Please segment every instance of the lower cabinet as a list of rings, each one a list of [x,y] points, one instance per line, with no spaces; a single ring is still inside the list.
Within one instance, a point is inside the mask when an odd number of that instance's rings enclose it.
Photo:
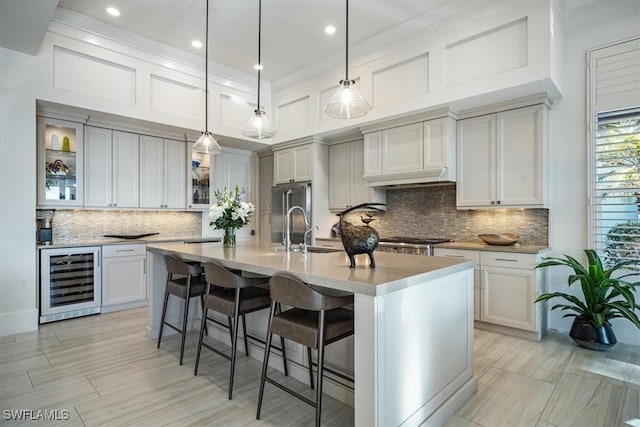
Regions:
[[[121,245],[110,245],[102,247],[102,312],[108,312],[146,305],[146,244],[123,244]]]
[[[439,256],[471,260],[476,262],[474,289],[474,319],[483,323],[535,333],[529,337],[540,339],[543,331],[543,321],[544,317],[543,306],[534,302],[537,296],[544,292],[546,284],[544,279],[543,272],[534,268],[541,259],[541,254],[536,254],[434,248],[434,255]]]

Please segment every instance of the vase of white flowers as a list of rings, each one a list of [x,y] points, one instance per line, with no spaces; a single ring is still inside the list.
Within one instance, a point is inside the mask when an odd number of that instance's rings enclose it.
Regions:
[[[215,229],[219,229],[224,230],[223,247],[235,247],[236,241],[236,229],[246,226],[249,223],[250,217],[255,208],[253,204],[244,201],[245,191],[236,185],[234,189],[230,192],[226,187],[221,191],[217,189],[213,193],[216,201],[209,209],[209,213],[210,225]]]

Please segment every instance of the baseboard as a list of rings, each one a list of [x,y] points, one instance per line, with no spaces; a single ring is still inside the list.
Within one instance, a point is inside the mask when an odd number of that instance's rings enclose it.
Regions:
[[[0,336],[14,335],[25,332],[38,331],[38,319],[39,313],[37,308],[20,310],[3,313],[0,313]]]
[[[527,331],[499,325],[492,324],[476,320],[474,323],[474,328],[485,330],[515,337],[532,341],[540,341],[543,335],[541,331],[539,332]]]
[[[423,422],[420,426],[443,426],[452,416],[456,414],[459,409],[477,392],[478,384],[476,377],[473,377],[465,383],[452,395],[430,415],[428,419]]]
[[[119,311],[136,308],[147,306],[147,299],[143,300],[116,304],[107,306],[101,306],[101,313],[109,313]]]

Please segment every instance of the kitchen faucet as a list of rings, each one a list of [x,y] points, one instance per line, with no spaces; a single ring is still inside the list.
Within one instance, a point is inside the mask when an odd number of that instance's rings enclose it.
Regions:
[[[291,251],[291,217],[294,210],[300,210],[303,216],[305,225],[305,230],[309,231],[309,220],[305,211],[301,206],[296,205],[290,208],[287,212],[285,219],[285,235],[283,243],[286,251],[288,252]],[[302,243],[306,243],[306,232],[305,233],[305,241]]]

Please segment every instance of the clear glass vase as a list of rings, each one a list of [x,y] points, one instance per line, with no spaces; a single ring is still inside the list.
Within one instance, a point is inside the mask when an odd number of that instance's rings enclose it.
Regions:
[[[228,248],[235,247],[236,245],[236,229],[232,227],[229,227],[224,229],[223,243],[223,247]]]

